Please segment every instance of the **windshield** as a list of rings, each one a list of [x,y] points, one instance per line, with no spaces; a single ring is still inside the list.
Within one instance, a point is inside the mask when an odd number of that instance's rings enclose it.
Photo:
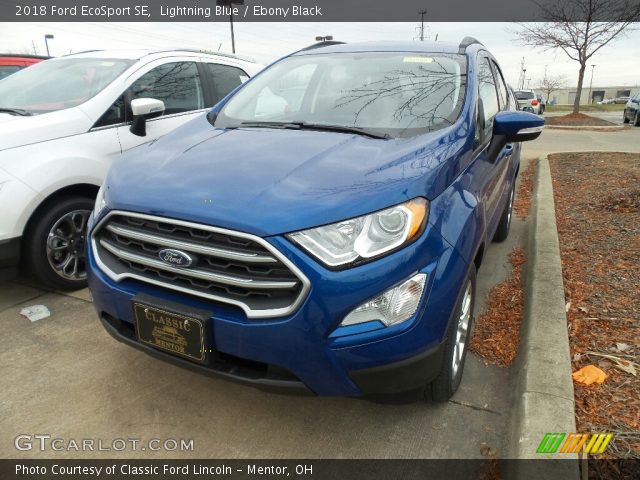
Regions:
[[[265,122],[300,123],[355,128],[393,137],[406,137],[445,127],[454,123],[460,111],[464,97],[466,81],[466,61],[464,55],[454,55],[410,53],[365,53],[318,54],[293,56],[275,64],[239,90],[222,109],[215,123],[216,127],[231,128],[240,126],[244,123]]]
[[[534,97],[534,93],[532,92],[518,91],[516,91],[516,96],[518,100],[526,100],[533,99]]]
[[[97,94],[132,64],[133,60],[84,58],[64,58],[44,61],[19,71],[0,81],[0,108],[20,109],[33,114],[50,112],[74,107],[83,103]]]

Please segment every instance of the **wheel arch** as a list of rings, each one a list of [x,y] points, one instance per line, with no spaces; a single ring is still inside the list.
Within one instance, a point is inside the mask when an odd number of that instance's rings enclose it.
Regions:
[[[27,235],[26,234],[32,227],[35,221],[47,207],[55,201],[62,198],[76,196],[81,196],[89,198],[95,198],[100,187],[96,185],[88,183],[79,183],[63,187],[51,193],[43,199],[33,211],[25,224],[23,237],[23,242],[26,241]]]

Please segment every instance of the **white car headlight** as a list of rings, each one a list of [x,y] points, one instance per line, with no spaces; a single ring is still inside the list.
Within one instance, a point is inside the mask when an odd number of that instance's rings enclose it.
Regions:
[[[297,232],[287,235],[292,240],[328,266],[333,267],[343,266],[361,260],[380,256],[412,241],[422,230],[428,216],[428,200],[419,197],[405,203],[367,215],[320,227]]]
[[[104,185],[102,185],[99,190],[96,197],[93,214],[94,215],[94,219],[98,217],[102,211],[106,206],[106,202],[104,196],[105,190]]]

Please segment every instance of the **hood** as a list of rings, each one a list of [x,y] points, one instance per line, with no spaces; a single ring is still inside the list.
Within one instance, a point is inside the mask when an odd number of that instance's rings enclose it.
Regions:
[[[434,198],[461,172],[467,160],[463,156],[467,128],[458,124],[450,128],[411,139],[378,140],[358,135],[320,131],[254,128],[228,130],[214,129],[203,115],[159,140],[132,150],[113,165],[106,182],[106,199],[110,208],[135,211],[188,220],[266,236],[317,226],[372,212],[420,196]]]
[[[30,116],[22,116],[3,113],[0,114],[0,150],[8,149],[83,133],[91,128],[92,122],[78,107],[53,112]]]

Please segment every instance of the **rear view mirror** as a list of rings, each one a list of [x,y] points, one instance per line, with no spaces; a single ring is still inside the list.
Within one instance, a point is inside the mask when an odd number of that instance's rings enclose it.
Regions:
[[[544,128],[544,119],[537,115],[523,111],[504,111],[499,113],[495,116],[494,123],[493,132],[495,136],[504,136],[507,143],[528,141],[538,138]]]
[[[138,98],[131,101],[131,110],[133,114],[133,122],[130,128],[131,133],[138,136],[146,136],[146,119],[153,118],[162,115],[165,109],[165,106],[163,101],[151,98]]]

